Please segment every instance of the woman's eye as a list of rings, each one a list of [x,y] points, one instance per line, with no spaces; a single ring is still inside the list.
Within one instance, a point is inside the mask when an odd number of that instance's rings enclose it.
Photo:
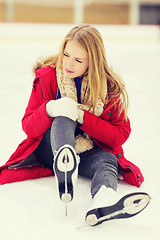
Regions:
[[[82,63],[82,61],[78,60],[77,58],[76,60],[78,63]]]
[[[65,53],[64,52],[64,56],[69,57],[69,55]]]

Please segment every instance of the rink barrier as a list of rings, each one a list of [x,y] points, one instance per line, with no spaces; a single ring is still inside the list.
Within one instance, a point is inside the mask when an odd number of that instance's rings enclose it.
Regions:
[[[0,23],[0,43],[54,43],[61,42],[66,34],[74,25],[70,24],[42,24],[10,23]],[[122,25],[93,25],[99,30],[102,35],[104,42],[121,43],[149,43],[160,42],[160,27],[153,25],[152,26],[148,25],[143,25],[130,26]]]

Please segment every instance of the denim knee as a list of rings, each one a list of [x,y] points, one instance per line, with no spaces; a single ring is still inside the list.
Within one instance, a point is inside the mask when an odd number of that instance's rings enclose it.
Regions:
[[[109,152],[105,150],[100,154],[99,155],[98,157],[97,155],[97,161],[95,161],[94,168],[100,168],[101,166],[103,167],[107,167],[107,169],[116,169],[114,170],[118,172],[118,162],[116,156]]]
[[[51,134],[50,136],[51,140],[51,144],[53,153],[59,149],[59,148],[65,144],[68,144],[74,147],[74,135],[76,126],[76,122],[68,118],[59,116],[61,117],[56,117],[53,122],[51,128]]]

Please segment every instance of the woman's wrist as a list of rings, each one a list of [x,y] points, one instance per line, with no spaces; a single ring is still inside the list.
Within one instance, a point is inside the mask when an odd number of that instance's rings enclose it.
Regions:
[[[81,124],[81,126],[84,122],[84,111],[80,109],[78,111],[78,117],[77,122]]]
[[[52,108],[53,102],[55,100],[50,100],[46,105],[46,110],[48,117],[53,117],[52,114],[53,116],[52,112]]]

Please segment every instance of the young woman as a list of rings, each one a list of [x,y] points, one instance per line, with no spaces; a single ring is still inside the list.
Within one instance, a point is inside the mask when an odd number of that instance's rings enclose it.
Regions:
[[[121,80],[109,67],[106,60],[105,51],[102,38],[99,32],[93,27],[89,25],[81,25],[73,28],[66,36],[63,42],[58,56],[51,57],[38,64],[35,69],[36,76],[33,83],[33,87],[29,102],[22,120],[23,131],[27,134],[27,139],[22,142],[6,164],[1,167],[0,182],[4,183],[51,175],[53,171],[56,176],[60,199],[65,202],[71,201],[74,196],[74,192],[77,176],[78,175],[91,179],[91,192],[93,199],[93,203],[86,215],[86,222],[90,225],[96,225],[110,219],[119,218],[131,217],[143,210],[149,202],[150,198],[148,194],[140,192],[130,194],[120,198],[117,192],[118,175],[124,181],[135,186],[139,187],[144,180],[141,172],[138,167],[124,158],[122,145],[128,138],[130,134],[130,123],[127,116],[128,100],[128,95]]]

